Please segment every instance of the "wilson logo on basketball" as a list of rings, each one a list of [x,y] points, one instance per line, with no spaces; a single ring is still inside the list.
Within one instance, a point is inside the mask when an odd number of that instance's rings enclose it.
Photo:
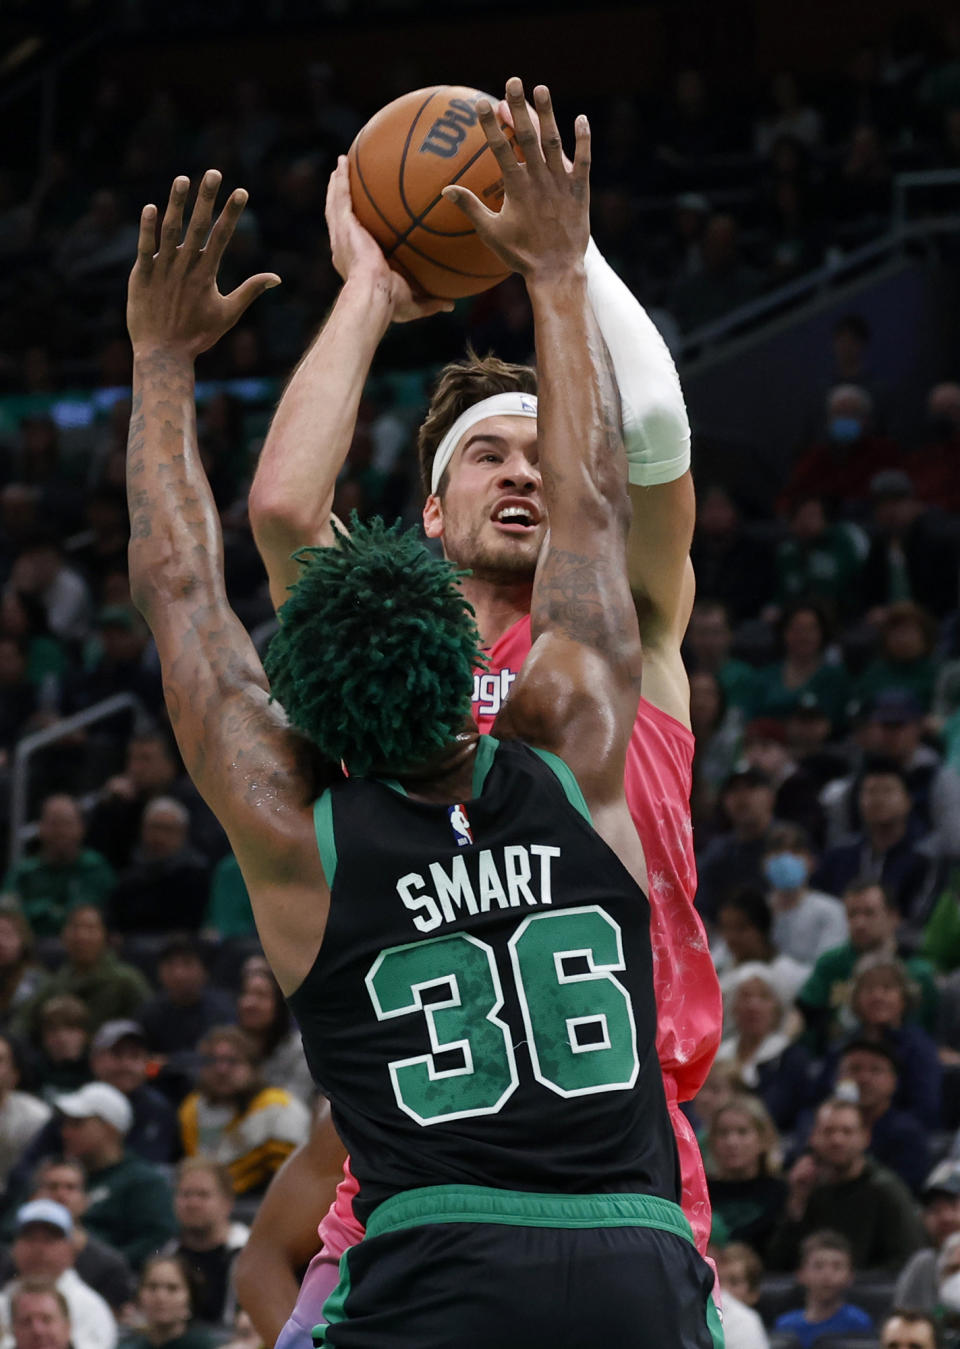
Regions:
[[[419,152],[434,154],[444,158],[453,158],[466,136],[467,131],[478,123],[478,117],[474,107],[467,100],[456,98],[450,101],[446,110],[434,123],[420,147]]]

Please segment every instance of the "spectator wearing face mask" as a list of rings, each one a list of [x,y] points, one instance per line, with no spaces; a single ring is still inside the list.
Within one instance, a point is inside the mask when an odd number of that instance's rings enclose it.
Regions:
[[[773,916],[772,940],[778,950],[811,969],[818,957],[828,950],[845,942],[848,935],[846,916],[841,902],[832,895],[810,887],[809,880],[814,864],[811,845],[804,831],[792,825],[783,825],[771,831],[763,864],[764,878],[770,886],[770,903]]]
[[[818,497],[830,508],[866,500],[872,476],[880,469],[897,464],[900,453],[896,444],[875,432],[873,399],[865,389],[853,384],[842,384],[831,390],[826,402],[826,436],[801,453],[795,463],[779,504],[780,509],[789,510],[805,498]]]

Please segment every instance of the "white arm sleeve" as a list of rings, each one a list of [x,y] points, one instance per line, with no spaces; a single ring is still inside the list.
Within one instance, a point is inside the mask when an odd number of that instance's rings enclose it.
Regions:
[[[672,357],[658,331],[634,295],[605,260],[591,238],[584,258],[590,304],[609,351],[621,399],[623,429],[630,483],[647,486],[670,482],[682,476],[690,466],[690,428],[679,379]]]

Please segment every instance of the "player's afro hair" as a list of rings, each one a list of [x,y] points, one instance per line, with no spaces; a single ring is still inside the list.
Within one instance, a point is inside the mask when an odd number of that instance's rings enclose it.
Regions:
[[[343,760],[352,774],[365,774],[376,764],[399,769],[419,764],[452,740],[463,727],[470,710],[474,667],[484,661],[474,615],[457,582],[465,573],[429,553],[412,529],[401,533],[400,520],[388,528],[379,516],[362,525],[354,512],[349,535],[338,531],[336,547],[303,547],[292,556],[304,568],[280,612],[280,627],[267,650],[265,668],[274,698],[284,707],[289,721],[334,762]]]

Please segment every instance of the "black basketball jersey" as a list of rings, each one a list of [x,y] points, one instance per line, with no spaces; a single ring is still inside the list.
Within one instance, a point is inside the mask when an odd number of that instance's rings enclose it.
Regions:
[[[580,789],[566,764],[520,743],[482,736],[478,744],[472,799],[452,806],[413,801],[397,784],[355,777],[332,786],[315,805],[318,845],[332,896],[328,924],[315,966],[290,999],[317,1085],[328,1097],[360,1189],[354,1208],[361,1221],[390,1194],[415,1187],[454,1184],[557,1193],[641,1192],[680,1202],[678,1165],[655,1046],[656,1018],[647,897],[592,826]]]

